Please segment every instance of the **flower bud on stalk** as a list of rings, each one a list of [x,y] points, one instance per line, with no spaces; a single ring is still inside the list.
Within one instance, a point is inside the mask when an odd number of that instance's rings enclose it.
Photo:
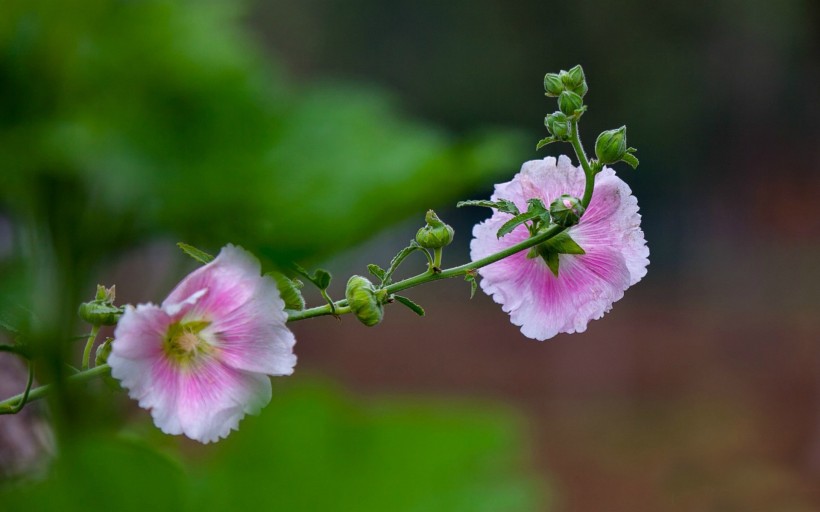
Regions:
[[[585,209],[579,198],[569,195],[562,195],[550,204],[549,212],[553,222],[562,227],[569,227],[578,223]]]
[[[352,275],[347,284],[345,295],[351,310],[362,323],[367,326],[374,326],[381,322],[383,315],[383,305],[372,283],[367,279],[361,276]]]
[[[626,131],[626,127],[622,126],[621,128],[602,132],[598,137],[595,144],[595,153],[600,163],[607,164],[611,164],[619,161],[623,158],[627,151]]]
[[[572,116],[583,107],[583,100],[580,95],[572,91],[564,90],[558,98],[559,109],[567,116]]]
[[[415,239],[420,246],[427,249],[438,249],[447,246],[452,242],[454,235],[454,231],[452,227],[440,220],[433,210],[428,210],[425,219],[427,225],[418,230]]]
[[[580,65],[576,65],[567,72],[562,72],[561,77],[562,82],[566,89],[573,92],[582,97],[588,92],[588,87],[585,78],[584,71]]]
[[[122,308],[113,305],[115,297],[115,286],[108,289],[101,285],[98,285],[96,295],[93,301],[82,303],[78,310],[78,315],[85,321],[92,325],[116,325],[123,313]]]
[[[563,112],[557,111],[552,114],[547,115],[545,119],[545,124],[548,130],[556,139],[564,141],[568,140],[570,135],[570,127],[568,118]]]
[[[544,80],[544,86],[547,96],[552,97],[556,97],[560,95],[564,90],[564,85],[561,78],[559,74],[553,73],[546,73]]]

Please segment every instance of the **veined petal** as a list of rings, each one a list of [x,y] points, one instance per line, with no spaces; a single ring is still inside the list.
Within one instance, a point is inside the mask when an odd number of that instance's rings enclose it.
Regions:
[[[109,360],[113,374],[144,409],[149,409],[156,425],[168,434],[182,434],[204,443],[216,441],[234,431],[245,414],[256,412],[271,399],[270,375],[290,375],[297,360],[293,350],[295,339],[286,324],[285,306],[273,279],[260,275],[260,262],[239,247],[226,246],[213,262],[198,269],[182,280],[160,307],[146,304],[128,309],[119,323]]]

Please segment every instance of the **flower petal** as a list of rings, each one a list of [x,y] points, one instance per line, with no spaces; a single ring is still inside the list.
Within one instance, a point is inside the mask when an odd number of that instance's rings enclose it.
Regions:
[[[128,306],[119,321],[114,333],[115,341],[112,345],[112,355],[119,357],[134,359],[153,357],[157,356],[162,350],[162,340],[172,320],[161,308],[152,304],[141,304],[136,307]]]
[[[637,203],[628,186],[616,176],[611,169],[605,168],[596,178],[596,188],[590,205],[579,224],[569,229],[571,236],[586,252],[582,255],[559,255],[559,276],[554,275],[541,258],[528,258],[526,250],[480,269],[482,289],[501,305],[525,336],[543,341],[560,333],[583,332],[589,320],[600,318],[622,297],[625,290],[645,275],[648,252],[640,225]],[[562,156],[557,160],[550,157],[543,160],[526,162],[512,181],[498,185],[491,199],[511,199],[521,208],[525,207],[527,200],[536,197],[548,204],[562,194],[582,196],[585,180],[583,171],[573,166],[567,157]],[[512,216],[496,212],[491,218],[475,226],[471,246],[471,258],[476,260],[497,252],[526,239],[530,235],[523,225],[499,240],[495,232]]]

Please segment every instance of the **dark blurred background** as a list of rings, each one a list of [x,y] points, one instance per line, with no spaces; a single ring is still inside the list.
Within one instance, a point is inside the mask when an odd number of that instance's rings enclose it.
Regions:
[[[54,399],[0,419],[1,510],[103,508],[112,501],[139,509],[256,507],[291,510],[820,511],[820,277],[820,4],[812,1],[612,2],[306,0],[301,2],[14,0],[0,4],[0,316],[26,333],[36,355],[38,380],[61,382],[82,343],[69,339],[88,330],[73,318],[77,302],[92,296],[95,283],[116,284],[121,302],[159,301],[193,265],[173,247],[179,239],[215,252],[226,242],[242,243],[272,267],[294,259],[334,270],[333,294],[340,297],[346,277],[373,262],[383,264],[412,237],[430,206],[457,228],[456,242],[445,252],[445,264],[467,260],[470,228],[488,213],[453,209],[457,199],[486,197],[529,159],[569,152],[570,146],[533,150],[555,101],[543,97],[543,73],[583,64],[590,87],[581,133],[589,149],[599,131],[624,125],[642,163],[638,170],[616,168],[638,197],[651,254],[649,275],[586,332],[540,343],[524,338],[490,299],[457,280],[414,289],[409,295],[428,310],[425,319],[391,306],[382,325],[369,330],[350,318],[323,318],[293,324],[300,362],[294,377],[274,380],[274,402],[224,442],[204,448],[158,433],[144,412],[100,383],[80,389],[62,387]],[[4,397],[23,386],[22,364],[2,353]],[[403,271],[407,276],[423,266],[412,260]]]

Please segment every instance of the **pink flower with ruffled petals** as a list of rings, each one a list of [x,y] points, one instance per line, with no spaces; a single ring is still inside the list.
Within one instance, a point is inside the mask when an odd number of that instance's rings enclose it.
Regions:
[[[529,258],[528,251],[523,251],[480,269],[482,289],[510,314],[512,323],[520,327],[525,336],[543,341],[560,333],[584,332],[590,320],[601,318],[623,294],[628,287],[638,282],[646,273],[649,252],[641,229],[637,201],[627,184],[617,177],[612,169],[604,168],[595,178],[594,194],[588,208],[578,224],[569,228],[567,233],[586,251],[583,255],[559,254],[559,274],[555,276],[541,257]],[[552,157],[526,162],[519,173],[509,182],[496,185],[492,200],[506,199],[514,202],[522,212],[527,210],[527,199],[540,198],[546,206],[564,193],[579,197],[583,195],[585,179],[582,169],[576,168],[566,156],[560,156],[558,160]],[[473,260],[483,258],[529,238],[529,231],[522,225],[499,240],[496,235],[498,230],[512,215],[496,211],[492,217],[474,227],[470,253]]]
[[[277,286],[272,278],[260,275],[260,264],[256,258],[239,247],[229,245],[223,248],[215,260],[193,272],[183,279],[160,306],[144,304],[128,308],[118,323],[108,362],[114,375],[142,407],[150,410],[155,423],[165,434],[182,434],[206,444],[227,436],[247,413],[257,413],[271,398],[270,376],[290,375],[297,360],[293,352],[294,336],[286,326],[287,316]]]

